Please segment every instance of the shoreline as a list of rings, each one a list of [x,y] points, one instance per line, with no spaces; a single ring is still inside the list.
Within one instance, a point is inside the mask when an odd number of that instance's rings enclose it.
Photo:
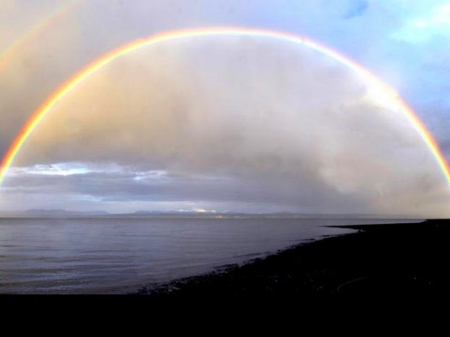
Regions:
[[[356,230],[358,232],[322,238],[318,240],[293,246],[262,258],[255,259],[241,265],[224,266],[210,273],[177,280],[157,287],[143,287],[136,293],[154,298],[179,298],[218,297],[235,298],[252,296],[263,297],[290,297],[366,295],[390,295],[441,294],[450,292],[450,266],[447,259],[450,254],[450,220],[428,220],[418,223],[409,223],[333,226],[329,226]]]

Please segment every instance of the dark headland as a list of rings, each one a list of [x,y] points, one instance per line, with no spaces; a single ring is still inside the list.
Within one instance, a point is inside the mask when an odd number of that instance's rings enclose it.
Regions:
[[[175,281],[159,287],[144,287],[138,292],[159,298],[172,297],[196,298],[201,297],[244,297],[248,296],[269,297],[337,296],[358,295],[389,295],[446,294],[450,293],[450,220],[428,220],[423,222],[411,224],[356,225],[344,227],[358,230],[354,233],[332,237],[292,247],[261,259],[257,259],[240,266],[232,266],[207,274]]]

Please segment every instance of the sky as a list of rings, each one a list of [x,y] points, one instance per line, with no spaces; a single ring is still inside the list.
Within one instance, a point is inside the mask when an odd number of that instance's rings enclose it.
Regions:
[[[120,57],[93,74],[60,100],[36,128],[20,150],[0,187],[0,212],[34,209],[101,210],[117,213],[148,211],[246,212],[253,213],[288,212],[315,214],[339,213],[422,217],[449,217],[449,185],[429,148],[398,106],[390,102],[359,74],[337,60],[305,46],[276,37],[230,35],[189,36],[146,46]],[[25,123],[46,99],[79,70],[109,52],[135,40],[175,30],[239,27],[286,33],[310,39],[354,61],[388,85],[408,104],[435,139],[445,159],[450,161],[450,97],[446,94],[450,86],[450,60],[447,48],[450,37],[450,1],[432,1],[344,0],[340,1],[186,0],[160,1],[116,0],[3,0],[0,4],[0,157],[4,156]]]

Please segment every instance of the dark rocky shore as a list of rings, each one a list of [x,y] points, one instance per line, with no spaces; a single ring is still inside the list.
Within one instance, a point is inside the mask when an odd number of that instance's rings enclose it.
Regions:
[[[450,220],[428,220],[417,224],[399,224],[348,226],[344,227],[358,230],[355,233],[332,237],[287,249],[262,259],[257,259],[241,266],[231,266],[223,270],[204,275],[178,280],[166,285],[155,288],[146,287],[140,290],[138,294],[146,294],[156,298],[240,297],[252,296],[265,297],[296,297],[330,295],[336,296],[357,295],[385,295],[446,294],[450,292]]]

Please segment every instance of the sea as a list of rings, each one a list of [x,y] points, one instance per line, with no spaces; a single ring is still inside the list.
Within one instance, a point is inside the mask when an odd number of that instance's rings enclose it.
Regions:
[[[306,218],[273,218],[251,217],[216,218],[188,217],[97,217],[93,218],[0,218],[0,294],[126,294],[135,293],[144,286],[155,287],[177,279],[194,276],[222,269],[232,264],[242,264],[286,248],[330,236],[346,234],[354,230],[329,227],[356,224],[403,222],[412,222],[411,220]]]

